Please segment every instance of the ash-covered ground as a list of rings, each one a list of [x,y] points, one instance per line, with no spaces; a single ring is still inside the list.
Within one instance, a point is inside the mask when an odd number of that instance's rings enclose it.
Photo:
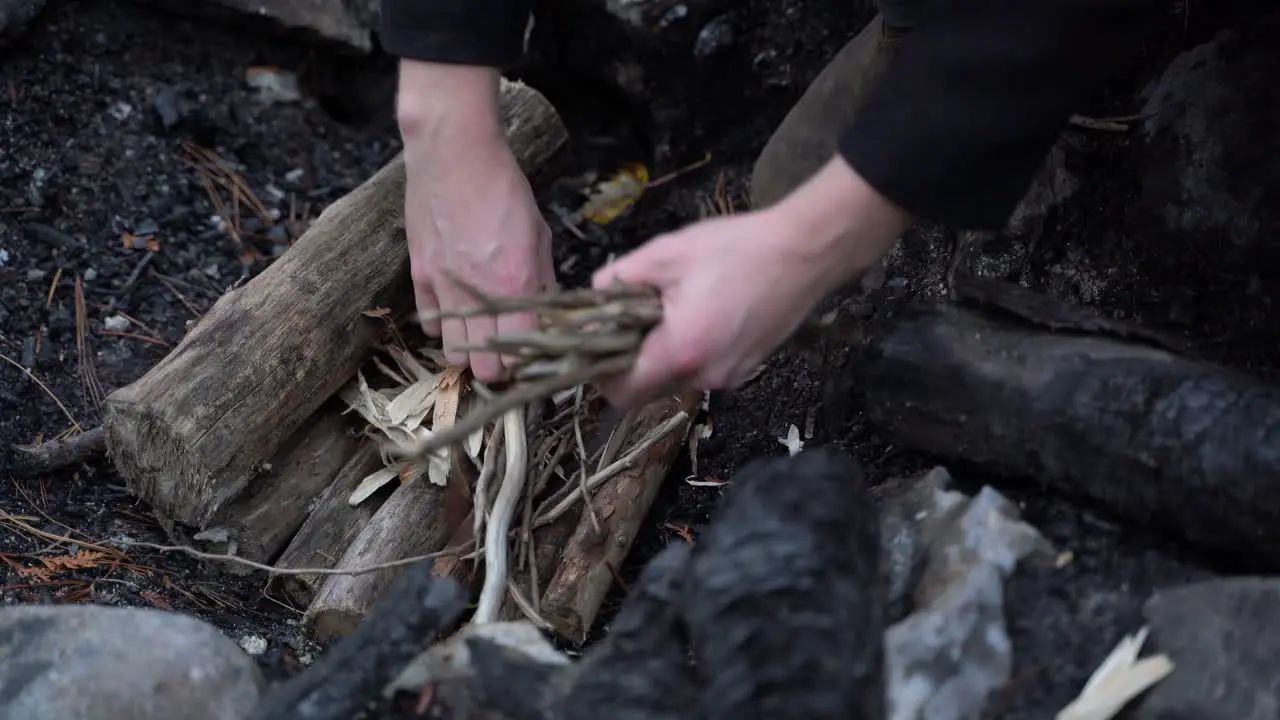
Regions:
[[[0,59],[0,444],[28,443],[98,423],[97,398],[143,374],[226,289],[260,271],[319,210],[373,174],[399,147],[392,116],[393,62],[341,56],[256,27],[187,19],[119,0],[83,0],[52,7]],[[631,161],[656,134],[667,142],[652,173],[663,174],[711,154],[712,162],[646,194],[633,213],[583,242],[560,228],[557,253],[566,286],[583,282],[606,257],[696,217],[722,173],[731,194],[741,193],[755,155],[795,97],[867,16],[826,0],[751,1],[727,18],[722,48],[706,57],[672,57],[672,69],[690,70],[653,118],[637,118],[625,103],[565,102],[561,110],[579,133],[627,138],[611,151],[593,150],[595,160]],[[1133,187],[1123,134],[1077,132],[1070,137],[1072,164],[1084,187],[1066,207],[1052,214],[1033,249],[999,240],[987,247],[980,267],[1104,309],[1177,331],[1221,358],[1267,372],[1265,304],[1252,299],[1244,269],[1208,267],[1199,259],[1162,256],[1126,218]],[[971,476],[966,482],[995,484],[1024,505],[1026,519],[1074,558],[1062,567],[1032,568],[1017,575],[1008,592],[1009,622],[1015,648],[1015,679],[990,717],[1043,719],[1065,704],[1120,638],[1140,626],[1140,606],[1152,590],[1213,573],[1169,541],[1132,530],[1037,487]],[[2,568],[4,602],[89,602],[173,608],[208,619],[237,640],[267,641],[261,664],[273,678],[289,675],[321,650],[301,638],[299,611],[264,592],[261,577],[244,578],[179,556],[131,552],[127,560],[58,574],[45,581]],[[95,462],[55,476],[0,481],[0,553],[15,558],[69,538],[85,547],[118,534],[160,542],[162,535],[105,462]],[[700,444],[698,474],[726,478],[752,457],[777,454],[790,424],[805,428],[822,398],[822,370],[785,351],[749,387],[713,399],[714,436]],[[1111,85],[1082,111],[1098,116],[1131,114],[1135,90],[1180,50],[1208,39],[1226,18],[1203,9],[1189,16],[1157,17]],[[270,233],[254,228],[252,208],[242,208],[248,234],[238,243],[227,234],[188,151],[192,145],[216,149],[275,217],[297,219]],[[870,296],[881,308],[941,291],[947,252],[934,234],[924,230],[905,239]],[[682,528],[706,521],[720,491],[685,485],[686,461],[663,491],[623,573],[628,577]],[[883,442],[853,408],[832,442],[856,454],[876,480],[919,472],[931,463]],[[537,67],[529,82],[546,82],[550,95],[608,97],[589,71],[569,81]],[[299,100],[250,86],[245,73],[259,67],[277,67],[299,78]]]

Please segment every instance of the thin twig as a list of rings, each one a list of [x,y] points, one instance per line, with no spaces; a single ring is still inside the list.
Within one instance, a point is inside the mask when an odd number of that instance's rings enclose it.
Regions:
[[[571,388],[595,378],[624,372],[631,367],[635,359],[634,354],[625,354],[578,366],[561,375],[519,386],[503,394],[495,396],[489,403],[479,405],[449,428],[428,437],[412,448],[412,455],[422,457],[439,449],[459,442],[510,410],[547,397],[559,391]]]
[[[588,494],[587,485],[588,460],[581,425],[582,386],[578,386],[575,407],[579,410],[574,413],[573,424],[579,460],[579,470],[578,474],[580,491],[584,497]],[[600,520],[593,506],[587,503],[587,511],[595,532],[601,532]]]
[[[0,353],[0,359],[6,362],[19,370],[39,386],[55,403],[72,424],[74,430],[78,432],[82,431],[82,427],[66,407],[50,389],[30,371],[3,353]]]
[[[472,541],[431,553],[373,565],[347,569],[323,568],[281,568],[256,562],[232,555],[203,552],[187,546],[170,546],[131,540],[117,540],[119,544],[149,549],[161,552],[179,552],[200,560],[230,563],[262,571],[274,576],[322,575],[335,576],[358,576],[388,569],[392,569],[448,556],[456,556],[463,560],[472,559],[476,556],[475,552],[466,552],[474,545]]]
[[[602,470],[594,474],[588,479],[586,484],[589,492],[627,468],[643,454],[672,432],[689,417],[687,412],[681,410],[652,431],[622,457]],[[534,522],[534,530],[554,521],[570,509],[579,498],[587,496],[580,494],[578,487],[573,489],[567,497],[550,509],[539,513]]]

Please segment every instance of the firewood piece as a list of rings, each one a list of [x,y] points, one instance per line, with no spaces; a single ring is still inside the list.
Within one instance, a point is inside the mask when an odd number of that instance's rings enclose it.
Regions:
[[[47,441],[36,445],[15,445],[16,458],[13,470],[15,474],[24,476],[50,472],[105,455],[105,435],[102,428],[95,428],[71,436],[64,439]]]
[[[400,485],[381,506],[348,547],[335,568],[360,568],[440,551],[455,529],[447,527],[444,517],[445,489],[422,478]],[[403,571],[402,567],[355,575],[332,575],[326,578],[304,616],[304,622],[316,638],[324,639],[349,635]]]
[[[254,712],[253,718],[260,720],[342,720],[363,715],[370,698],[377,697],[384,685],[430,641],[453,626],[466,607],[467,600],[461,589],[450,580],[434,577],[432,563],[425,562],[408,568],[355,633],[343,638],[314,665],[271,692]]]
[[[869,419],[900,443],[943,460],[966,464],[1092,501],[1121,517],[1169,531],[1203,550],[1229,553],[1260,567],[1280,568],[1280,390],[1237,372],[1188,358],[1155,345],[1110,333],[1054,331],[995,310],[940,303],[912,308],[874,337],[865,356],[844,374],[861,379]]]
[[[386,330],[386,320],[365,315],[374,308],[408,309],[412,305],[403,228],[404,166],[399,156],[368,181],[326,209],[289,251],[248,284],[222,297],[166,358],[135,382],[112,393],[107,400],[105,427],[109,454],[132,492],[148,503],[166,526],[176,522],[202,528],[253,479],[255,465],[270,460],[285,440],[352,375]],[[566,132],[555,110],[540,93],[522,84],[503,81],[501,107],[508,141],[526,175],[542,169],[565,143]]]
[[[348,501],[350,495],[363,479],[384,464],[375,444],[363,439],[362,443],[326,489],[316,499],[310,513],[275,564],[278,568],[332,568],[355,538],[368,524],[378,506],[371,501],[352,506]],[[298,608],[305,608],[312,602],[325,577],[316,575],[281,575],[272,581]]]
[[[811,718],[824,717],[885,718],[884,636],[886,621],[878,514],[860,464],[842,452],[824,448],[752,462],[733,475],[724,501],[691,551],[682,611],[696,668],[705,668],[700,705],[686,710],[686,716],[709,718]]]
[[[512,570],[511,577],[516,586],[527,595],[537,594],[537,603],[540,611],[541,597],[549,579],[553,576],[561,560],[562,552],[577,529],[585,505],[578,503],[562,516],[532,532],[533,550],[532,562]],[[584,440],[585,456],[593,459],[623,422],[627,414],[605,403],[601,406],[593,428]],[[524,611],[508,596],[500,613],[500,618],[506,622],[526,619]],[[577,463],[567,462],[564,466],[573,473],[579,472]],[[579,480],[572,473],[567,480],[568,484],[576,486]],[[568,452],[565,459],[573,458],[573,452]]]
[[[590,499],[601,527],[598,533],[589,513],[583,511],[575,531],[562,551],[560,564],[544,592],[541,605],[542,615],[562,638],[579,643],[584,642],[614,580],[614,573],[628,554],[633,541],[679,451],[684,446],[689,423],[687,419],[676,430],[659,441],[628,468],[603,484]],[[654,402],[641,412],[624,447],[639,440],[682,410],[692,419],[701,400],[701,392],[689,392]]]
[[[195,536],[195,540],[212,542],[214,551],[228,552],[255,562],[269,562],[281,552],[306,520],[313,500],[332,484],[364,439],[352,434],[352,425],[337,406],[327,404],[285,444],[272,462],[259,468],[260,474],[235,500],[223,506],[203,531]],[[245,575],[252,570],[243,568]]]

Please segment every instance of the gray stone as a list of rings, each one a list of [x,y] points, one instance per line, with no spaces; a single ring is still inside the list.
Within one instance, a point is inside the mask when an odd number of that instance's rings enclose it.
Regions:
[[[1280,716],[1280,634],[1280,579],[1244,577],[1207,581],[1154,593],[1143,609],[1151,631],[1145,654],[1165,653],[1175,665],[1172,673],[1143,697],[1134,717],[1140,720],[1272,720]]]
[[[1012,645],[1006,630],[1004,611],[1004,582],[1022,559],[1035,554],[1050,557],[1053,547],[1032,527],[1021,520],[1015,505],[987,486],[972,498],[946,489],[946,472],[937,468],[918,482],[919,488],[901,508],[917,507],[911,518],[917,525],[911,564],[921,564],[909,586],[914,612],[889,628],[885,635],[886,681],[890,720],[978,720],[992,695],[1009,683],[1012,671]]]
[[[255,661],[213,626],[189,616],[161,610],[96,606],[29,606],[0,608],[0,717],[12,720],[238,720],[249,716],[265,684]]]

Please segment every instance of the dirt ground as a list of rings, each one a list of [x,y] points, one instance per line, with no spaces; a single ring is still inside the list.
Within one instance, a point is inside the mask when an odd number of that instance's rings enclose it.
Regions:
[[[0,444],[27,443],[98,422],[95,398],[138,377],[182,337],[185,326],[231,285],[261,270],[289,239],[278,235],[238,246],[211,220],[215,212],[196,172],[184,163],[184,140],[219,149],[271,209],[311,215],[361,182],[393,155],[398,142],[390,115],[390,62],[338,58],[309,50],[295,39],[177,18],[119,0],[83,0],[52,8],[32,31],[0,57]],[[609,153],[588,152],[589,160],[626,160],[656,128],[674,140],[652,171],[657,176],[712,154],[712,163],[648,193],[632,214],[585,242],[559,230],[558,257],[566,284],[580,283],[607,257],[695,217],[722,172],[732,193],[741,192],[756,151],[811,77],[867,16],[826,0],[750,1],[733,14],[733,43],[708,59],[672,58],[673,66],[692,68],[657,117],[643,123],[622,103],[561,107],[574,131],[630,138]],[[1212,357],[1270,373],[1275,333],[1261,303],[1240,291],[1252,278],[1242,261],[1217,265],[1160,251],[1158,240],[1129,225],[1125,202],[1134,191],[1123,135],[1072,134],[1072,160],[1086,187],[1068,208],[1054,214],[1033,250],[999,238],[985,250],[981,268],[1184,335]],[[253,635],[269,641],[261,663],[272,678],[288,675],[319,650],[300,638],[298,611],[262,592],[262,583],[177,557],[134,553],[126,565],[89,568],[40,583],[15,571],[24,556],[69,538],[82,545],[121,534],[160,542],[159,530],[104,463],[90,463],[64,475],[0,482],[1,599],[12,602],[90,602],[174,608],[204,617],[238,639]],[[1018,575],[1009,590],[1010,625],[1015,649],[1015,680],[990,713],[991,718],[1044,718],[1065,704],[1119,638],[1139,627],[1141,603],[1152,590],[1214,572],[1162,538],[1118,526],[1101,513],[1075,506],[1026,483],[969,476],[966,483],[992,482],[1023,504],[1028,519],[1075,559],[1063,568],[1032,568]],[[823,370],[785,351],[748,387],[713,399],[714,435],[700,446],[698,474],[726,478],[750,458],[784,451],[777,438],[820,417]],[[1202,9],[1153,19],[1149,35],[1135,39],[1134,61],[1117,69],[1117,79],[1083,111],[1098,116],[1131,114],[1134,89],[1178,51],[1210,38],[1226,12]],[[926,229],[905,239],[872,297],[878,312],[940,289],[946,254],[936,235]],[[683,527],[706,521],[719,492],[679,481],[691,471],[686,460],[663,492],[623,573],[627,577]],[[839,428],[817,423],[815,442],[832,442],[860,457],[875,480],[921,471],[930,462],[885,443],[851,408]],[[251,66],[276,66],[300,72],[303,101],[267,104],[243,79]],[[77,332],[76,283],[83,291],[84,332]],[[155,238],[153,249],[125,247],[134,236]]]

